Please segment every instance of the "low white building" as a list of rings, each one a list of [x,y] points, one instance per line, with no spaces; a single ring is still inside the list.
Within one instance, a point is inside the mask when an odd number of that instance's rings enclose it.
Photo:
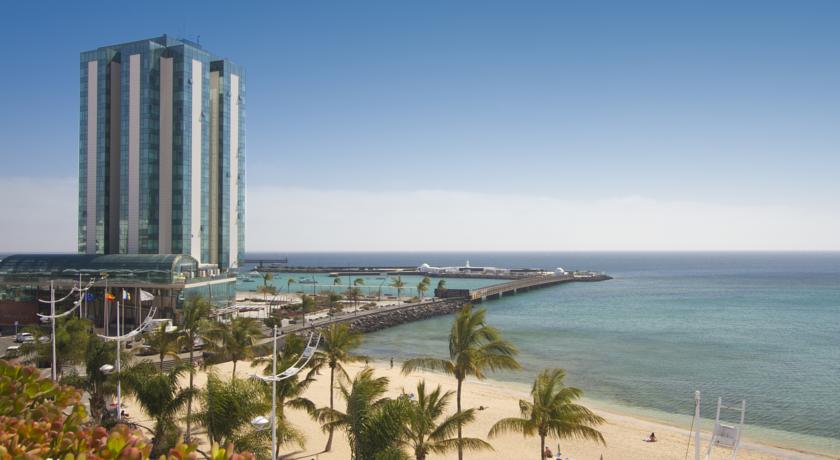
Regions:
[[[437,267],[431,266],[426,263],[421,264],[417,269],[420,273],[424,273],[440,275],[445,274],[490,274],[501,275],[510,273],[510,269],[494,267],[477,267],[471,266],[469,261],[466,261],[465,266],[457,266]]]

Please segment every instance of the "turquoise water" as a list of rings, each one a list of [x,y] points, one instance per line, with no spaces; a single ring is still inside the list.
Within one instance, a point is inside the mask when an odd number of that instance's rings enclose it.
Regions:
[[[696,389],[704,393],[703,417],[714,417],[714,403],[719,395],[731,403],[747,399],[747,436],[782,444],[833,453],[840,453],[840,253],[516,253],[444,254],[289,254],[292,264],[350,259],[355,263],[461,264],[466,257],[475,265],[603,270],[616,278],[606,282],[565,284],[485,303],[489,321],[519,348],[524,371],[495,374],[493,378],[528,383],[543,367],[565,367],[570,384],[583,388],[589,398],[682,424],[693,411],[692,393]],[[445,355],[451,317],[438,317],[369,334],[362,351],[375,357],[403,359],[419,355]]]
[[[352,284],[356,279],[361,278],[365,284],[354,286],[362,290],[363,295],[377,296],[382,295],[384,301],[386,296],[397,296],[397,290],[390,285],[396,277],[390,276],[351,276],[349,280],[346,276],[338,278],[341,284],[335,284],[335,278],[326,273],[277,272],[272,274],[274,278],[269,283],[282,292],[290,291],[294,293],[312,294],[324,291],[330,291],[340,293],[346,292],[348,285]],[[473,289],[501,281],[495,280],[480,279],[446,278],[446,288]],[[401,294],[404,298],[418,296],[417,286],[423,278],[419,276],[400,276],[401,280],[404,284]],[[263,283],[263,279],[255,274],[251,282],[239,280],[236,288],[241,291],[256,291]],[[432,277],[432,282],[423,296],[427,297],[432,296],[439,279]],[[290,278],[294,280],[292,284],[287,283]],[[315,283],[308,283],[314,279]]]

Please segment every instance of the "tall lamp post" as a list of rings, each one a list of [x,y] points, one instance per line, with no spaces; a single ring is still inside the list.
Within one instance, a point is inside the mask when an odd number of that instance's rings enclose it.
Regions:
[[[61,299],[56,300],[55,295],[55,290],[54,281],[50,280],[50,301],[38,299],[41,303],[50,303],[50,315],[45,315],[37,314],[42,322],[51,321],[51,379],[57,382],[57,351],[56,328],[56,319],[70,315],[76,310],[80,308],[82,301],[82,297],[92,285],[93,281],[90,282],[87,287],[83,288],[80,283],[78,287],[73,287],[68,295]],[[64,301],[72,295],[76,290],[80,293],[80,297],[78,301],[74,302],[74,307],[67,311],[60,314],[56,314],[56,303]]]
[[[276,325],[273,328],[273,343],[272,366],[272,375],[267,377],[263,376],[254,376],[264,381],[271,381],[272,387],[272,405],[271,414],[269,419],[263,416],[259,416],[251,420],[251,424],[258,429],[265,429],[268,424],[272,432],[272,452],[271,456],[272,460],[277,460],[277,444],[276,421],[276,399],[277,371],[277,335],[278,329]]]
[[[270,420],[263,416],[259,416],[250,421],[255,428],[261,429],[265,429],[269,424],[272,431],[272,451],[271,460],[277,460],[277,432],[276,409],[276,388],[277,382],[290,378],[298,374],[308,363],[314,355],[321,338],[320,333],[316,336],[312,333],[310,333],[306,348],[292,365],[281,373],[277,373],[277,349],[278,329],[276,324],[273,329],[273,344],[272,375],[268,376],[254,375],[254,377],[263,381],[272,383],[272,406]]]
[[[116,307],[117,336],[113,336],[105,335],[99,335],[102,339],[116,342],[116,350],[115,367],[110,365],[103,365],[100,369],[103,373],[108,374],[115,372],[117,373],[117,418],[121,420],[121,381],[120,377],[121,367],[121,343],[125,341],[132,340],[137,335],[149,327],[153,323],[149,321],[154,313],[154,308],[150,309],[149,316],[138,327],[126,334],[123,334],[120,318],[120,302],[118,299]],[[137,302],[143,302],[139,298]],[[106,291],[106,299],[108,294]]]

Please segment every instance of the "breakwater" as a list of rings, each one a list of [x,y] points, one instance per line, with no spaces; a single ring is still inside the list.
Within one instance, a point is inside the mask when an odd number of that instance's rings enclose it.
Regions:
[[[450,314],[458,310],[466,303],[486,301],[500,298],[504,295],[514,295],[518,292],[522,292],[569,282],[586,281],[602,281],[612,279],[608,275],[589,273],[584,275],[580,274],[549,275],[508,282],[471,290],[461,289],[439,289],[435,290],[436,300],[380,308],[359,313],[345,314],[311,321],[306,325],[295,325],[287,327],[288,332],[314,328],[318,329],[334,323],[349,323],[351,328],[365,332],[376,331],[397,325],[441,315]]]
[[[468,301],[467,297],[463,297],[408,305],[404,307],[375,312],[359,317],[349,318],[350,328],[364,332],[371,332],[410,322],[429,318],[435,316],[450,314],[455,312],[462,308]]]

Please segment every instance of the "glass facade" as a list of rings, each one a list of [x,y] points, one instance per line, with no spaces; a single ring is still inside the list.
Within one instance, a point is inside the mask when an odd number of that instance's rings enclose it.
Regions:
[[[144,254],[175,253],[190,254],[202,263],[217,263],[222,270],[236,266],[244,253],[245,116],[244,70],[229,61],[217,59],[194,42],[162,37],[109,46],[80,53],[80,114],[78,252],[92,254]],[[211,114],[210,74],[215,71],[219,76],[216,112]],[[218,157],[211,170],[211,137],[217,144]],[[211,117],[219,119],[218,132],[211,134]],[[231,181],[231,159],[236,161],[235,181]],[[231,119],[236,125],[236,134],[231,136]],[[236,101],[231,101],[231,94],[236,94]],[[211,233],[219,237],[211,241]]]
[[[228,307],[234,302],[236,291],[236,278],[222,275],[214,270],[206,270],[199,266],[198,261],[190,256],[177,254],[159,255],[155,254],[143,255],[51,254],[20,254],[5,257],[0,263],[0,302],[31,311],[31,317],[21,320],[34,323],[36,319],[34,313],[39,311],[45,312],[46,305],[36,300],[49,298],[49,289],[52,282],[56,290],[56,298],[62,298],[70,294],[69,302],[78,298],[71,293],[71,289],[81,283],[85,285],[92,280],[97,280],[89,296],[85,298],[85,308],[89,318],[94,319],[97,324],[102,324],[106,290],[119,297],[122,291],[130,293],[132,305],[136,306],[140,289],[153,294],[152,304],[146,302],[145,307],[156,306],[159,310],[158,317],[171,317],[178,314],[186,298],[197,295],[209,300],[216,307]],[[14,318],[0,314],[0,324],[10,324]],[[107,273],[107,280],[101,277]]]
[[[0,261],[0,283],[8,283],[18,281],[34,282],[65,281],[77,282],[80,275],[86,280],[106,273],[111,283],[129,283],[133,285],[154,284],[167,285],[182,283],[198,274],[198,261],[186,255],[94,255],[54,254],[23,254],[9,256]]]

